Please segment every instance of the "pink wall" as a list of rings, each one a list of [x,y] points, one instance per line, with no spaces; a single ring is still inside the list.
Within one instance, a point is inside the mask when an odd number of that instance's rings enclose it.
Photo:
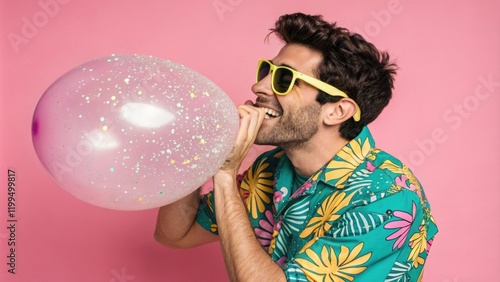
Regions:
[[[425,187],[440,229],[427,264],[425,281],[497,281],[500,274],[499,176],[500,42],[499,1],[422,1],[400,0],[344,1],[302,1],[276,0],[274,5],[267,1],[221,0],[200,1],[60,0],[0,1],[1,36],[0,88],[1,122],[0,255],[0,281],[227,281],[218,243],[189,250],[168,250],[152,240],[156,211],[122,212],[98,208],[77,200],[57,186],[38,160],[31,143],[31,118],[38,99],[49,85],[67,70],[92,59],[112,54],[136,53],[160,57],[184,64],[206,75],[227,92],[236,104],[252,97],[249,86],[253,83],[256,61],[262,57],[271,58],[280,47],[276,39],[266,45],[263,40],[268,30],[280,14],[298,11],[321,14],[363,34],[380,48],[389,50],[400,64],[395,96],[391,105],[371,127],[379,146],[398,156],[411,165]],[[16,275],[7,273],[8,239],[11,234],[7,227],[7,168],[15,170],[17,178],[16,205]],[[250,158],[256,156],[263,148],[251,150]]]

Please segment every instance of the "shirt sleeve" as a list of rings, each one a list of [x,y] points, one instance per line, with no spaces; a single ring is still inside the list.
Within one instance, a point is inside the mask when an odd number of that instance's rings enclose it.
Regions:
[[[213,191],[210,192],[202,196],[200,202],[196,218],[196,221],[206,230],[214,234],[218,235],[218,231],[215,213],[215,208],[213,195]]]
[[[420,281],[423,268],[433,238],[437,231],[432,219],[426,219],[423,212],[425,208],[416,194],[407,190],[403,190],[397,193],[363,205],[359,205],[348,210],[339,218],[332,223],[332,227],[321,236],[317,236],[305,244],[303,248],[292,258],[284,269],[288,281],[385,281]]]

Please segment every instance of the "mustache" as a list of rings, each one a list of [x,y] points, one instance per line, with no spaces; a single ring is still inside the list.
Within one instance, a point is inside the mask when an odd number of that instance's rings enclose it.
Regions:
[[[262,97],[257,97],[256,100],[256,102],[261,103],[271,103],[271,99],[270,98]]]
[[[275,100],[271,98],[266,97],[262,97],[260,96],[256,98],[256,103],[267,104],[271,106],[277,110],[281,111],[281,112],[283,111],[281,105]]]

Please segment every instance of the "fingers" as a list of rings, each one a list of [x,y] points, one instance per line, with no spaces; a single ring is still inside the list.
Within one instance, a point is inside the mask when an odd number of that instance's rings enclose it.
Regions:
[[[265,114],[264,110],[253,106],[253,103],[247,103],[238,107],[238,111],[240,116],[240,126],[234,147],[225,163],[221,169],[224,170],[237,170],[253,144],[264,119]]]
[[[260,127],[261,126],[265,116],[265,110],[252,106],[254,104],[248,105],[248,100],[245,104],[238,107],[238,111],[240,116],[240,129],[238,135],[237,141],[248,144],[248,145],[252,145],[256,137]]]

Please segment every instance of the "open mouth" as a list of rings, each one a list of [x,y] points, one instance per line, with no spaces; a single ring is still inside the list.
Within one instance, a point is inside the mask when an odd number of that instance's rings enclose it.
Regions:
[[[269,108],[263,107],[259,107],[265,110],[266,114],[265,118],[267,119],[279,117],[281,116],[281,113],[280,113],[275,110]]]

